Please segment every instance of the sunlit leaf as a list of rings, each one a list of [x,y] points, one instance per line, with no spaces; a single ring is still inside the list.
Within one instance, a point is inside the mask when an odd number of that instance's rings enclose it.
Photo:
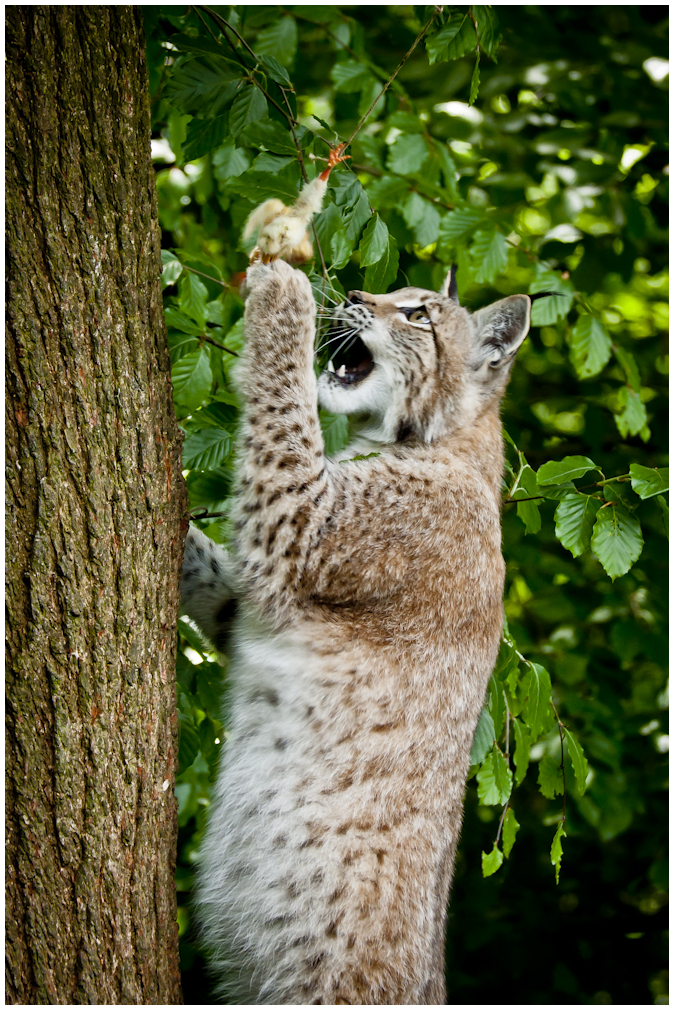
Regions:
[[[201,348],[185,355],[172,366],[172,382],[175,399],[189,409],[195,409],[202,403],[210,389],[212,382],[212,374],[209,356],[205,349]]]
[[[522,710],[522,718],[531,732],[532,739],[536,740],[550,722],[551,718],[550,702],[551,698],[551,684],[548,672],[539,664],[531,663],[522,688],[526,698]]]
[[[179,284],[179,303],[180,309],[201,327],[205,326],[207,315],[206,305],[208,296],[208,291],[205,285],[197,275],[191,271],[186,270]]]
[[[471,247],[471,257],[479,264],[475,275],[476,283],[489,283],[504,271],[508,261],[508,248],[505,237],[500,231],[494,230],[492,231],[478,232]]]
[[[479,41],[481,46],[487,54],[495,60],[495,56],[501,37],[499,22],[493,5],[472,5],[472,11],[477,23]]]
[[[649,433],[647,427],[647,416],[645,407],[639,395],[627,386],[623,386],[618,390],[617,399],[618,404],[622,409],[614,415],[617,427],[623,439],[643,432],[644,441],[648,440]]]
[[[629,470],[632,488],[643,500],[668,491],[668,467],[658,468],[650,468],[637,464],[631,464]]]
[[[403,175],[419,172],[428,156],[428,149],[423,136],[416,134],[400,134],[395,140],[391,146],[387,164],[390,171]]]
[[[324,444],[326,454],[331,455],[340,451],[347,445],[349,439],[348,428],[348,421],[345,415],[339,415],[331,414],[326,411],[320,411],[320,417],[321,427],[323,435]]]
[[[596,317],[588,315],[582,315],[569,334],[570,359],[580,379],[590,378],[599,373],[609,360],[611,353],[611,344],[602,324]]]
[[[502,852],[498,848],[497,843],[495,843],[491,853],[482,852],[482,873],[485,878],[494,874],[499,869],[503,862],[504,857]]]
[[[556,883],[559,884],[559,878],[563,853],[562,850],[562,838],[566,837],[566,832],[561,821],[556,830],[551,847],[551,862],[555,869],[555,873]]]
[[[539,764],[538,771],[538,779],[539,789],[543,796],[549,799],[553,799],[555,795],[561,795],[563,792],[563,780],[560,765],[558,760],[548,755],[542,758]]]
[[[210,427],[187,435],[183,445],[183,466],[187,469],[193,469],[210,470],[222,465],[230,454],[232,442],[230,433],[225,429]]]
[[[508,859],[513,847],[517,833],[520,827],[513,810],[509,807],[504,820],[502,832],[503,846],[503,853],[505,858]]]
[[[388,229],[378,214],[373,214],[370,219],[363,233],[359,246],[361,267],[366,267],[377,263],[388,252],[389,236]]]
[[[470,760],[471,765],[481,764],[489,750],[493,747],[495,737],[493,720],[487,706],[481,711],[473,740],[471,751]]]
[[[583,476],[589,471],[598,469],[595,463],[586,456],[566,456],[562,460],[543,464],[539,469],[537,475],[537,483],[542,486],[559,484],[566,481],[570,481]]]
[[[384,253],[377,262],[367,268],[364,277],[364,289],[373,293],[385,292],[397,277],[399,258],[397,243],[394,237],[389,234],[387,247]]]
[[[587,760],[581,746],[574,735],[567,728],[565,731],[565,738],[575,777],[578,789],[581,795],[585,794],[589,770]]]
[[[555,534],[565,548],[569,550],[574,557],[578,557],[590,547],[590,541],[596,515],[600,507],[601,503],[599,499],[581,494],[577,494],[560,501],[555,512]]]
[[[625,574],[639,557],[643,547],[643,539],[639,520],[622,505],[617,503],[607,505],[598,512],[591,540],[591,547],[607,573],[613,580]]]

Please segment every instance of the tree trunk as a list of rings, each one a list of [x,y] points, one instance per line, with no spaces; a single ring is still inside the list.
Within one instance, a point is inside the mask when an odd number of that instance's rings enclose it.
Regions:
[[[161,305],[159,238],[153,169],[150,160],[150,117],[142,22],[137,6],[7,6],[7,181],[8,321],[6,373],[8,554],[7,561],[7,951],[6,999],[9,1004],[180,1004],[174,872],[177,826],[174,786],[177,746],[174,669],[179,578],[187,503],[180,468],[179,436],[172,408],[169,359]]]

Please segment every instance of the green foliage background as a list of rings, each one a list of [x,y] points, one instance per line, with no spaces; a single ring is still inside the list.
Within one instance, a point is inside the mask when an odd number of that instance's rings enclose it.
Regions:
[[[326,206],[315,222],[318,256],[309,271],[321,304],[351,288],[381,291],[408,283],[437,290],[449,264],[457,263],[460,300],[472,310],[513,292],[545,293],[533,304],[532,331],[519,354],[503,410],[509,457],[504,492],[504,550],[508,568],[503,646],[477,733],[448,929],[449,1003],[668,1003],[665,966],[667,722],[665,410],[667,390],[667,101],[665,8],[625,5],[420,7],[392,6],[187,7],[145,6],[166,298],[176,409],[185,432],[184,463],[194,516],[215,541],[226,542],[238,401],[234,368],[243,340],[238,280],[248,261],[241,229],[252,208],[270,196],[293,202],[303,181],[322,169],[330,144],[353,137],[351,162],[332,171]],[[180,774],[179,914],[186,1002],[207,1002],[207,980],[190,920],[189,894],[218,754],[227,732],[220,720],[223,670],[192,627],[181,619],[179,660]],[[327,450],[342,448],[349,436],[346,418],[322,417]],[[427,30],[380,101],[376,97],[426,25]]]

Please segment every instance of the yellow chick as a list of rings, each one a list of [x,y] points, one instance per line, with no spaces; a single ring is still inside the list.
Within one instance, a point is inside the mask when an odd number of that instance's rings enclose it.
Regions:
[[[313,180],[305,184],[297,200],[291,207],[286,207],[280,199],[269,199],[253,211],[246,222],[243,234],[246,239],[258,230],[257,244],[250,256],[250,263],[261,260],[266,263],[281,257],[290,263],[305,263],[313,257],[313,247],[308,228],[314,214],[320,212],[327,188],[330,170],[350,156],[342,154],[346,144],[340,144],[330,152],[325,170]]]

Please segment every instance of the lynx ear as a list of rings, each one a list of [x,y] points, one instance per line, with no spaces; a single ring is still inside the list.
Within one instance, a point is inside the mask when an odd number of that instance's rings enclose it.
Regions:
[[[475,341],[479,364],[488,361],[490,368],[495,369],[510,364],[528,332],[530,323],[530,311],[531,303],[528,296],[520,294],[510,296],[476,312],[473,317],[475,328]]]
[[[459,303],[457,286],[456,281],[456,267],[452,266],[449,270],[439,292],[440,295],[446,298],[450,298],[458,304]]]

